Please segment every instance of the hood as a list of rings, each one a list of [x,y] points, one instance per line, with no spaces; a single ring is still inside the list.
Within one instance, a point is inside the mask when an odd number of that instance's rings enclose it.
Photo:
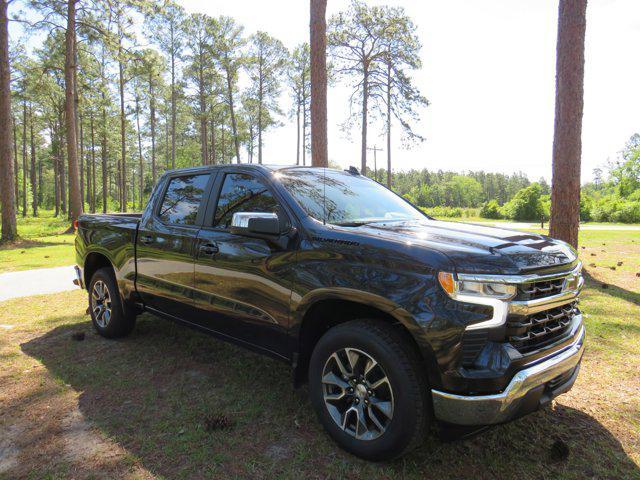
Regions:
[[[353,228],[363,235],[400,242],[409,247],[424,247],[444,253],[453,263],[459,273],[518,274],[533,270],[562,266],[573,262],[578,258],[575,250],[566,243],[544,235],[465,223],[428,220],[424,221],[375,223]]]

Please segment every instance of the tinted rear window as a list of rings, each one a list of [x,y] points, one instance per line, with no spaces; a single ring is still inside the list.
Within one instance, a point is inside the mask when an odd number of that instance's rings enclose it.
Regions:
[[[205,191],[206,186],[210,176],[209,174],[200,174],[172,178],[164,196],[160,210],[158,215],[161,220],[167,223],[183,225],[194,225],[197,217],[198,209]]]

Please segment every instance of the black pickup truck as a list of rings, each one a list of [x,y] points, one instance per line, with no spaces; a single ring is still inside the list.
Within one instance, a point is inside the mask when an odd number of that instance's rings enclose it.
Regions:
[[[250,165],[221,165],[167,172],[159,181],[142,215],[84,215],[79,218],[76,240],[78,284],[87,289],[92,322],[98,333],[108,338],[126,336],[134,327],[136,315],[147,311],[286,361],[292,366],[295,385],[308,382],[311,402],[328,434],[343,448],[363,458],[381,460],[396,457],[420,443],[428,429],[434,425],[473,429],[505,422],[533,411],[570,389],[576,378],[584,348],[585,331],[577,302],[583,281],[576,253],[569,245],[541,235],[460,223],[435,221],[391,191],[351,169],[344,171],[317,168]]]

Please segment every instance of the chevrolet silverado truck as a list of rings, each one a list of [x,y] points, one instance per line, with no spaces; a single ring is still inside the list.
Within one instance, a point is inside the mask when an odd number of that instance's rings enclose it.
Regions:
[[[572,387],[578,374],[586,336],[577,300],[583,284],[581,265],[572,246],[542,235],[433,219],[385,187],[359,174],[355,167],[345,171],[321,168],[250,165],[218,165],[171,171],[161,177],[143,214],[81,215],[76,235],[77,283],[88,291],[89,310],[94,329],[105,338],[123,337],[133,330],[137,314],[149,312],[290,363],[296,386],[307,382],[310,400],[324,429],[343,449],[370,460],[392,459],[420,444],[430,427],[480,428],[506,422],[538,409]]]

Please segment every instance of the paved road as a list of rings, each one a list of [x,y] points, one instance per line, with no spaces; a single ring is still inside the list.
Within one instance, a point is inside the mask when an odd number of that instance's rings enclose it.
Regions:
[[[29,296],[39,294],[45,294],[76,289],[77,287],[72,282],[75,276],[73,265],[63,267],[47,268],[5,273],[0,274],[0,301],[6,300],[11,298]]]

